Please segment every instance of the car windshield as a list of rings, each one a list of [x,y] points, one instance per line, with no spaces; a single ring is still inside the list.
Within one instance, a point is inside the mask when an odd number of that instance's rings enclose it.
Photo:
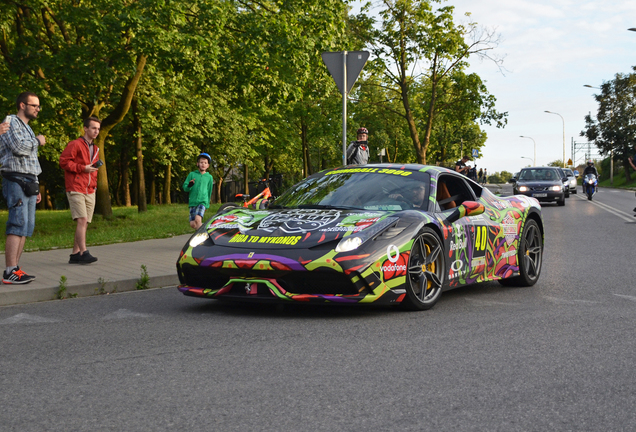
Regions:
[[[553,169],[541,168],[536,169],[525,169],[520,172],[519,180],[524,180],[543,181],[547,180],[550,181],[554,181],[558,179],[556,171]]]
[[[574,172],[573,174],[572,170],[568,169],[564,169],[565,172],[567,176],[574,176]]]
[[[357,168],[349,169],[345,168],[318,174],[308,178],[294,186],[276,200],[270,208],[347,208],[373,210],[402,210],[412,208],[423,208],[428,201],[430,178],[428,174],[411,171],[380,168]]]

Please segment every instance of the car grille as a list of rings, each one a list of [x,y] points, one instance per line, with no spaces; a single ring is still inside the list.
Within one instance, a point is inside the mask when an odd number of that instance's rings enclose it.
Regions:
[[[361,293],[352,282],[350,278],[341,273],[328,271],[324,272],[317,271],[307,272],[259,271],[238,268],[230,269],[221,269],[195,266],[185,263],[178,272],[181,284],[192,287],[218,290],[227,284],[231,278],[253,278],[274,279],[280,287],[293,294],[334,295],[356,295]],[[237,285],[227,294],[234,295],[246,295],[243,284],[234,284]],[[264,284],[259,284],[257,296],[273,296]]]
[[[533,191],[545,191],[549,190],[549,187],[544,187],[539,186],[535,187],[530,187],[529,189]]]

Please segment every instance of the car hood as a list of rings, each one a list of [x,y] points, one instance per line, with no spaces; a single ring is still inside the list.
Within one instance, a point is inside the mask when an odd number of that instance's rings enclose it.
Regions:
[[[556,185],[562,185],[563,183],[562,181],[558,180],[551,180],[531,181],[521,180],[517,182],[517,185],[522,185],[530,187],[537,187],[542,186],[544,187]]]
[[[255,249],[298,248],[308,248],[327,244],[351,235],[372,236],[396,222],[399,218],[395,216],[395,212],[356,210],[326,209],[297,209],[263,210],[237,209],[210,219],[206,228],[212,241],[216,245]]]

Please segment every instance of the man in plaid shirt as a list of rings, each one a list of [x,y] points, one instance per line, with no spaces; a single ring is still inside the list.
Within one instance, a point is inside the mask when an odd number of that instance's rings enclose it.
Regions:
[[[36,205],[41,199],[40,193],[27,195],[22,185],[29,183],[37,183],[37,177],[42,171],[37,157],[39,146],[45,145],[45,137],[41,135],[36,136],[28,124],[30,120],[36,119],[40,110],[39,98],[34,93],[24,92],[19,95],[16,102],[17,115],[8,116],[4,121],[9,123],[9,128],[6,133],[0,135],[0,170],[2,174],[2,188],[9,212],[6,228],[6,237],[5,254],[6,268],[3,274],[3,284],[23,284],[31,282],[35,277],[27,274],[19,268],[19,260],[25,245],[26,237],[30,237],[34,231]]]

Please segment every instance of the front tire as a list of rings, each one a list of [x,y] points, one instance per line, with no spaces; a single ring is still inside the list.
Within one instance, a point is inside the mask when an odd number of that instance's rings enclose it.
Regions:
[[[432,308],[441,296],[444,279],[445,269],[444,253],[442,243],[438,235],[431,228],[424,228],[413,241],[408,262],[408,271],[405,284],[406,292],[402,305],[406,310],[426,310]]]
[[[557,201],[558,206],[564,206],[565,204],[565,197],[562,199]]]
[[[543,246],[543,236],[536,221],[528,218],[524,227],[518,250],[517,259],[519,266],[519,275],[512,278],[504,279],[499,279],[500,284],[507,286],[522,286],[526,287],[534,285],[539,278],[542,266]]]

